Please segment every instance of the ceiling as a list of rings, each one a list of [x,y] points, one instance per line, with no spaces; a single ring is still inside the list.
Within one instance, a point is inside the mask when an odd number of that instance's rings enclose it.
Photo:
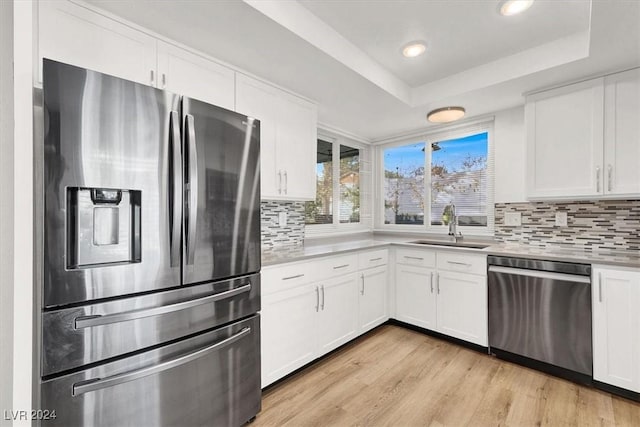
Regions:
[[[524,15],[508,18],[498,14],[495,1],[442,0],[422,1],[353,1],[349,2],[301,0],[302,5],[379,63],[412,87],[416,87],[536,46],[552,42],[557,39],[588,30],[590,11],[589,1],[558,2],[539,1]],[[401,47],[412,40],[422,40],[428,43],[428,52],[418,58],[405,58],[400,55]]]
[[[640,66],[640,0],[589,1],[585,0],[537,0],[528,12],[509,18],[497,14],[497,0],[433,0],[411,1],[237,0],[161,0],[87,0],[93,5],[317,101],[319,105],[319,121],[325,128],[339,130],[367,141],[375,141],[429,127],[424,115],[432,109],[447,105],[463,105],[467,110],[467,117],[472,118],[523,104],[523,93],[613,71]],[[429,44],[425,55],[409,60],[399,53],[403,43],[421,38]]]

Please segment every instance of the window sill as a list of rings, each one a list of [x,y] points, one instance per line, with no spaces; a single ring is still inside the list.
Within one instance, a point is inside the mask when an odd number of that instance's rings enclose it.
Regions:
[[[448,235],[448,229],[440,229],[434,228],[430,229],[422,226],[406,225],[399,225],[397,226],[391,226],[374,228],[372,231],[375,233],[406,234],[428,236],[435,236],[440,237]],[[494,229],[488,229],[480,230],[469,227],[462,227],[458,226],[458,231],[462,233],[463,237],[494,237]]]
[[[329,225],[325,226],[321,225],[306,225],[305,230],[305,240],[317,239],[321,238],[341,236],[353,234],[369,233],[373,231],[371,228],[361,224],[346,225],[346,224],[342,226],[337,226]]]

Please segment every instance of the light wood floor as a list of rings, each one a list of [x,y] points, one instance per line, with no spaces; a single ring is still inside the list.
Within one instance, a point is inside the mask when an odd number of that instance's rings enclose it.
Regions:
[[[405,328],[384,325],[328,357],[269,389],[263,394],[263,408],[252,427],[265,426],[348,426],[352,425],[439,426],[640,426],[640,404],[491,357]]]

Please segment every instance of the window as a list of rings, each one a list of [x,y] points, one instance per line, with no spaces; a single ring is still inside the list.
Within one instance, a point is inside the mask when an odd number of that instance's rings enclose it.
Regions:
[[[492,228],[493,214],[489,160],[489,130],[454,134],[450,133],[400,145],[388,146],[381,150],[383,167],[382,190],[384,224],[409,225],[422,226],[431,230],[444,229],[452,219],[450,205],[455,204],[459,227],[473,227],[477,230]]]
[[[333,224],[333,143],[318,139],[317,146],[316,183],[316,200],[312,202],[307,202],[305,206],[305,224]]]
[[[318,138],[317,147],[316,181],[317,183],[316,200],[305,204],[305,224],[310,225],[331,225],[335,228],[343,224],[361,224],[361,194],[362,156],[363,149],[342,143],[336,140],[331,141]]]

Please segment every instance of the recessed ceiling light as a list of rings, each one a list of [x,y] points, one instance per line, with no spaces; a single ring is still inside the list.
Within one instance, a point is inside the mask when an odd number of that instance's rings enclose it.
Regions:
[[[408,58],[416,57],[424,53],[426,49],[426,45],[425,42],[419,41],[414,41],[405,45],[402,50],[403,55]]]
[[[498,9],[500,14],[504,16],[510,16],[518,14],[530,8],[534,0],[501,0],[498,5]]]
[[[461,119],[465,114],[465,109],[462,107],[453,106],[449,107],[439,108],[432,111],[427,114],[427,120],[433,123],[447,123],[455,121]]]

